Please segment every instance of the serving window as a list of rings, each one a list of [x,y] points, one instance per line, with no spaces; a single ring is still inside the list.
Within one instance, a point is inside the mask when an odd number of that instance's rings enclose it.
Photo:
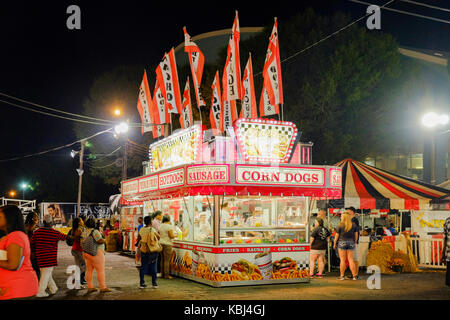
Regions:
[[[271,243],[299,243],[305,241],[307,218],[306,197],[259,197],[245,196],[228,197],[226,196],[221,198],[220,223],[220,244],[248,244]]]

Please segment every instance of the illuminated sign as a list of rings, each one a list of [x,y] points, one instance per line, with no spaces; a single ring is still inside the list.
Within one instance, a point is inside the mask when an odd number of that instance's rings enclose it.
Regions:
[[[236,176],[235,174],[236,183],[241,184],[277,185],[286,186],[325,186],[325,169],[321,168],[293,167],[280,167],[262,166],[240,165],[236,165]]]
[[[151,191],[158,190],[158,176],[156,175],[152,175],[154,176],[147,177],[140,179],[139,180],[139,192]]]
[[[293,147],[298,131],[294,123],[289,122],[263,119],[250,119],[240,118],[235,123],[235,130],[240,152],[246,161],[264,163],[287,163],[291,155]]]
[[[330,186],[333,187],[341,187],[342,185],[342,170],[340,169],[330,169]]]
[[[133,180],[131,181],[123,182],[122,185],[122,194],[125,195],[133,194],[138,192],[139,185],[138,180]]]
[[[181,169],[178,169],[162,173],[161,172],[158,176],[159,184],[159,189],[164,189],[173,187],[178,186],[183,186],[184,184],[184,168],[179,168]]]
[[[187,185],[204,184],[229,183],[229,165],[194,165],[187,167]]]
[[[160,170],[194,162],[201,161],[202,130],[200,125],[195,125],[187,129],[182,130],[168,137],[150,145],[150,164],[151,172],[155,172]]]

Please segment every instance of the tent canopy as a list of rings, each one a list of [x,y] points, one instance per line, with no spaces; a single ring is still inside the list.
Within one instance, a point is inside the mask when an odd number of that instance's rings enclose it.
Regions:
[[[444,196],[448,194],[448,190],[422,182],[385,171],[351,159],[345,159],[335,165],[342,168],[342,190],[343,198],[336,200],[329,200],[329,207],[340,208],[352,206],[361,209],[382,209],[415,210],[424,209],[428,208],[430,201]]]

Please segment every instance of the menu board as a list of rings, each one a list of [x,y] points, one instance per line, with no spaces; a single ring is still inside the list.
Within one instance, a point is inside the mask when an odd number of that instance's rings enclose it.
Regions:
[[[150,145],[150,164],[151,172],[156,172],[160,170],[191,163],[201,160],[202,129],[200,125],[195,125],[187,129],[182,130],[164,139]]]
[[[287,163],[291,155],[293,147],[298,131],[294,123],[288,122],[272,120],[258,119],[238,119],[235,123],[235,131],[240,151],[246,161],[265,163],[277,162],[282,163]]]

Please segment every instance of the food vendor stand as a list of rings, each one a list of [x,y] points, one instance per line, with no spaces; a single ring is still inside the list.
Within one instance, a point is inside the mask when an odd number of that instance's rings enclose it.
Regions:
[[[309,241],[308,237],[309,211],[311,197],[341,198],[340,167],[304,165],[294,157],[293,152],[299,154],[299,146],[293,151],[297,136],[297,129],[293,123],[258,119],[238,119],[228,132],[231,136],[203,141],[203,130],[199,124],[175,133],[155,143],[150,146],[150,174],[122,182],[122,197],[129,201],[144,201],[144,207],[151,207],[169,215],[177,231],[171,262],[171,271],[174,275],[217,287],[277,283],[309,282]]]

